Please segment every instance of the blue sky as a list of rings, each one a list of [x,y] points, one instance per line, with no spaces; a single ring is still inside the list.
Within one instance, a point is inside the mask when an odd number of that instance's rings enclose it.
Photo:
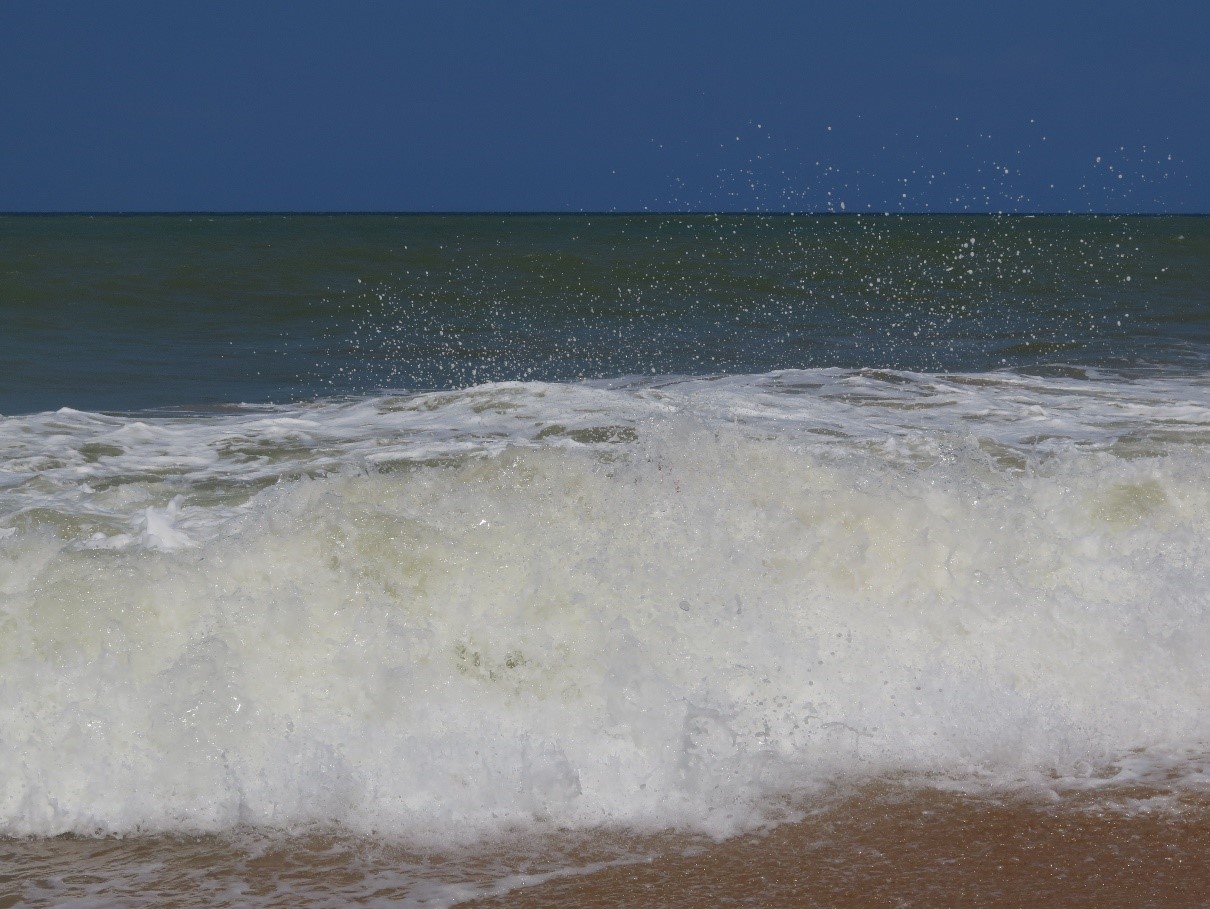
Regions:
[[[6,0],[0,7],[0,211],[276,210],[655,210],[1170,211],[1210,212],[1210,4],[1201,3],[679,2],[387,2],[383,0],[169,3]]]

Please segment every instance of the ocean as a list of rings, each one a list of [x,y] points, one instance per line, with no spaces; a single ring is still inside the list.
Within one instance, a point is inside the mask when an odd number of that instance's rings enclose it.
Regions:
[[[1210,905],[1210,217],[1096,216],[481,215],[3,216],[0,231],[0,906]]]

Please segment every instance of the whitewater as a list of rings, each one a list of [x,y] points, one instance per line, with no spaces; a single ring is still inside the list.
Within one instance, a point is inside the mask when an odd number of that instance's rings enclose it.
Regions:
[[[0,782],[0,835],[29,836],[335,830],[452,847],[522,830],[685,829],[718,838],[796,818],[810,792],[873,779],[973,792],[1010,790],[1044,798],[1161,778],[1177,792],[1204,789],[1210,722],[1205,656],[1210,649],[1210,379],[1198,371],[1057,368],[948,373],[826,368],[718,376],[648,376],[581,382],[499,382],[452,390],[327,397],[302,403],[103,413],[66,409],[0,417]]]

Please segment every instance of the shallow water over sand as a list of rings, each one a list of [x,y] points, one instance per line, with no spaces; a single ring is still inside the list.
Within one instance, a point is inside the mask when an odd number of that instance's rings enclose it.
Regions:
[[[837,907],[976,906],[1199,907],[1210,902],[1210,795],[1205,788],[1177,796],[1166,786],[1138,786],[1097,793],[966,794],[880,782],[809,800],[797,807],[802,819],[721,842],[688,834],[637,835],[614,831],[532,833],[463,850],[428,851],[371,837],[315,833],[291,836],[245,831],[225,836],[98,839],[66,838],[0,841],[0,895],[0,906],[153,906],[177,909],[204,907],[472,906],[523,909],[568,906],[586,907],[819,906]]]

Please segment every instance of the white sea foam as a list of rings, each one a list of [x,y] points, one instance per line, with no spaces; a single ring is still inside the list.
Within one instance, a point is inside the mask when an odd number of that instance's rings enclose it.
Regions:
[[[1006,373],[948,377],[827,370],[761,376],[567,385],[499,384],[452,393],[386,396],[207,416],[123,417],[63,411],[0,421],[0,831],[14,835],[329,823],[426,839],[473,837],[519,824],[687,826],[723,834],[769,818],[778,796],[837,779],[908,772],[971,785],[1057,779],[1074,786],[1200,762],[1210,738],[1210,685],[1203,670],[1210,639],[1210,387],[1202,379],[1037,378]]]

